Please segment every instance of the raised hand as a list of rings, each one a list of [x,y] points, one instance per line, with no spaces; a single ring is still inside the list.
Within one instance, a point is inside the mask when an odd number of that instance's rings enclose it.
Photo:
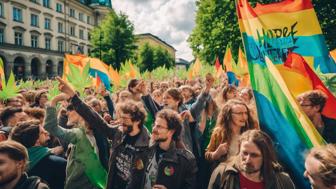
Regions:
[[[218,159],[222,156],[226,155],[228,153],[229,147],[228,143],[223,143],[219,145],[217,149],[214,153],[215,156],[214,159]]]
[[[65,81],[59,77],[56,77],[56,79],[57,79],[59,83],[59,87],[58,87],[60,91],[66,94],[70,97],[72,98],[76,94],[74,89],[72,89],[72,87]]]
[[[65,94],[66,93],[62,93],[54,97],[51,101],[50,106],[55,107],[58,102],[68,100],[70,98],[69,95]]]
[[[146,94],[147,92],[147,90],[146,85],[144,80],[141,80],[135,88],[137,92],[138,92],[142,94]]]
[[[186,110],[182,112],[181,111],[180,115],[182,119],[183,120],[188,119],[189,122],[193,122],[194,120],[193,116],[192,116],[190,111],[188,110]]]
[[[208,93],[212,87],[214,83],[215,80],[213,76],[211,75],[213,74],[208,73],[207,75],[206,73],[205,84],[206,88],[205,86],[205,92]]]

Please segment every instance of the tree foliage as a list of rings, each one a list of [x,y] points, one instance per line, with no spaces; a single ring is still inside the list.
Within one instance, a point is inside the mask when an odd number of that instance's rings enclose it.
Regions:
[[[126,15],[122,13],[118,14],[113,11],[111,11],[97,27],[95,27],[91,33],[91,39],[90,41],[93,47],[91,52],[91,56],[99,58],[105,62],[105,63],[110,64],[115,68],[120,69],[120,65],[128,59],[130,59],[134,56],[134,52],[136,48],[135,42],[134,31],[134,27]]]
[[[163,66],[166,68],[170,68],[174,66],[174,60],[172,56],[168,53],[168,51],[160,47],[155,47],[151,46],[147,43],[146,43],[140,47],[138,54],[137,62],[141,72],[147,71],[151,71],[158,67]]]
[[[193,51],[193,54],[208,63],[214,64],[214,61],[217,55],[222,62],[225,51],[227,45],[231,44],[231,48],[233,52],[234,57],[237,57],[238,51],[238,47],[242,46],[241,35],[239,29],[236,13],[235,0],[197,0],[196,3],[197,8],[196,19],[196,25],[188,39],[189,44]],[[327,43],[330,49],[336,48],[336,15],[335,0],[313,0],[314,7],[323,31],[325,35]],[[249,0],[252,6],[256,6],[256,2],[263,3],[268,3],[277,2],[280,0]]]

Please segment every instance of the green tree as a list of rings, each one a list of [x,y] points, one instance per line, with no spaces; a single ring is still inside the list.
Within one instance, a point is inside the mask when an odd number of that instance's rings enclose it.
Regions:
[[[241,42],[241,36],[239,30],[237,18],[235,8],[235,2],[231,0],[199,0],[196,2],[197,8],[196,21],[196,25],[191,34],[188,40],[195,56],[199,57],[204,61],[213,64],[217,55],[222,61],[227,45],[231,44],[232,46],[233,54],[237,54],[237,50]]]
[[[138,60],[137,62],[141,72],[143,72],[147,70],[150,71],[152,71],[154,66],[154,48],[148,45],[150,44],[146,43],[139,48],[138,56]]]
[[[156,47],[154,53],[154,59],[155,65],[154,69],[158,67],[163,66],[168,69],[174,67],[175,65],[175,61],[172,56],[171,56],[167,50],[160,47]]]
[[[323,32],[326,39],[326,42],[329,49],[332,50],[336,48],[336,4],[335,0],[312,0],[313,4]]]
[[[90,41],[93,47],[91,52],[91,56],[96,57],[102,59],[105,63],[110,64],[115,68],[120,69],[120,65],[127,60],[133,58],[136,47],[135,42],[134,31],[134,27],[126,15],[122,13],[118,14],[113,11],[111,11],[104,19],[99,26],[95,27],[91,33],[91,39]]]
[[[140,47],[138,54],[138,65],[140,69],[141,72],[147,71],[151,71],[158,67],[163,66],[165,66],[165,68],[169,68],[173,67],[175,62],[174,61],[173,57],[168,53],[168,51],[160,47],[155,47],[151,46],[147,43],[146,43]]]
[[[192,49],[195,56],[199,57],[204,61],[213,64],[217,55],[220,59],[222,61],[225,51],[227,45],[231,44],[234,57],[237,57],[238,51],[238,47],[242,46],[241,35],[239,29],[236,13],[235,0],[197,0],[196,3],[197,8],[196,19],[196,25],[188,39],[189,44]],[[314,7],[323,31],[325,35],[327,43],[330,49],[336,48],[336,17],[335,0],[313,0]],[[270,3],[280,1],[278,0],[249,0],[252,6],[256,6],[256,2],[263,3]]]

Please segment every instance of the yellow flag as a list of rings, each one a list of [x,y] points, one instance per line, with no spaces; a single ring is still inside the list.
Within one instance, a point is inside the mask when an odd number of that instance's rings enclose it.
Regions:
[[[113,85],[118,86],[120,86],[120,77],[119,73],[115,70],[114,70],[112,66],[110,65],[108,70],[110,78],[112,79]]]

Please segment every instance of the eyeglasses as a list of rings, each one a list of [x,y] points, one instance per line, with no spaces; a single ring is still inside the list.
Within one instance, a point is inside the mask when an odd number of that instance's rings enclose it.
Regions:
[[[232,114],[240,115],[240,116],[244,115],[248,115],[248,112],[232,112]]]
[[[300,106],[306,107],[310,106],[314,106],[311,104],[300,104]]]
[[[124,120],[124,121],[128,120],[132,121],[132,118],[130,117],[123,116],[125,117],[120,116],[119,118],[120,120]]]
[[[169,130],[167,127],[159,126],[161,125],[155,125],[154,123],[153,127],[154,129],[154,127],[160,130],[166,129]]]

